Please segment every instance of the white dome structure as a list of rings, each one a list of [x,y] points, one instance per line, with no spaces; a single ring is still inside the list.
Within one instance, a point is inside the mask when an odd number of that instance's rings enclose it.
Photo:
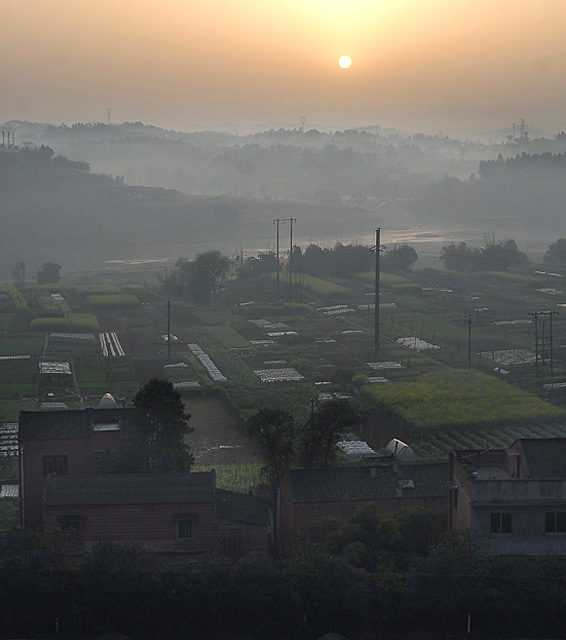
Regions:
[[[118,405],[112,394],[108,393],[105,393],[100,400],[99,403],[98,407],[101,408],[113,408],[118,407]]]
[[[415,454],[411,447],[397,438],[394,438],[387,444],[386,449],[396,456],[401,457],[411,457],[415,455]]]

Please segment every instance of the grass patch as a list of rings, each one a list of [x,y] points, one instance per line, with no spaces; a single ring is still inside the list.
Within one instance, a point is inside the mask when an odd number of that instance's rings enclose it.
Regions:
[[[251,489],[259,485],[262,480],[262,472],[261,474],[262,465],[257,463],[250,464],[198,467],[193,468],[192,471],[210,471],[213,467],[216,472],[216,484],[217,488],[243,493],[247,493]]]
[[[236,331],[230,327],[223,325],[209,327],[208,330],[218,342],[228,349],[237,348],[248,348],[252,345]]]
[[[19,415],[20,411],[37,411],[37,400],[4,400],[0,402],[0,422],[19,422]]]
[[[352,291],[348,288],[338,284],[307,274],[302,274],[301,278],[303,287],[321,298],[329,298],[337,296],[348,297],[352,297]]]
[[[138,299],[135,295],[122,293],[122,294],[88,295],[87,300],[92,309],[104,309],[127,308],[135,308],[139,303]]]

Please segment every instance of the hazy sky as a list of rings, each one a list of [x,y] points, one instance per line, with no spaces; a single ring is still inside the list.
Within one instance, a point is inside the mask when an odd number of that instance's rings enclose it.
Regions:
[[[59,123],[106,121],[108,108],[113,122],[138,121],[176,128],[223,128],[227,122],[257,124],[280,122],[298,126],[303,115],[307,124],[339,127],[370,124],[433,131],[481,131],[510,125],[524,117],[531,127],[553,132],[566,128],[566,0],[292,0],[0,0],[2,31],[0,38],[0,120],[21,119]],[[351,69],[340,69],[337,59],[346,53],[354,60]]]

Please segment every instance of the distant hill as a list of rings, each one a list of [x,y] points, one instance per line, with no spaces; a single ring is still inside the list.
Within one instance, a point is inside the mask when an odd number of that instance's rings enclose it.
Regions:
[[[54,260],[69,268],[97,266],[107,258],[164,256],[170,260],[206,249],[203,243],[215,244],[228,243],[232,252],[245,245],[246,250],[266,248],[274,243],[275,231],[272,219],[293,217],[300,220],[302,233],[340,237],[346,231],[371,233],[375,223],[373,214],[354,205],[346,206],[341,203],[290,203],[252,200],[227,196],[188,196],[171,189],[126,185],[121,179],[90,173],[88,164],[56,155],[46,145],[35,148],[0,148],[0,219],[2,224],[0,270],[6,275],[16,262]]]

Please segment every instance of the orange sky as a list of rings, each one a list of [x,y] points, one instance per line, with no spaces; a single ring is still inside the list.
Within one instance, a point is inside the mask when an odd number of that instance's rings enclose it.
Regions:
[[[557,0],[345,0],[0,0],[2,23],[0,67],[0,120],[21,119],[59,123],[106,121],[108,107],[112,110],[112,122],[139,121],[177,128],[224,128],[227,122],[261,125],[278,122],[297,127],[303,115],[307,125],[337,127],[370,124],[430,131],[481,131],[509,125],[524,117],[532,127],[553,131],[566,129],[566,79],[563,68],[566,57],[566,0]],[[350,70],[341,70],[336,61],[345,53],[354,60]]]

